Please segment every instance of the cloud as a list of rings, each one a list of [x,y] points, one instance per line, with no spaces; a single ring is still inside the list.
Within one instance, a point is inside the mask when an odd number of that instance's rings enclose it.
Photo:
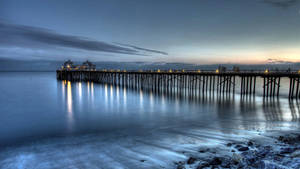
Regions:
[[[164,53],[164,52],[148,49],[141,48],[134,46],[120,46],[113,44],[105,42],[93,40],[87,38],[60,34],[46,29],[34,27],[27,26],[17,25],[1,22],[0,23],[0,46],[16,47],[39,48],[47,46],[62,47],[78,49],[81,49],[89,51],[105,52],[121,54],[139,55],[143,55],[147,56],[148,55],[160,53]],[[146,50],[146,54],[141,52],[145,52]]]
[[[137,50],[144,51],[148,52],[155,53],[163,55],[168,55],[168,53],[166,52],[164,52],[156,50],[143,48],[132,45],[119,43],[116,43],[116,44],[127,47],[130,47]]]
[[[289,61],[277,59],[269,58],[268,60],[267,58],[267,63],[272,64],[289,64],[294,63]]]
[[[289,7],[296,4],[300,2],[300,0],[263,0],[264,3],[272,5],[276,7],[280,7],[284,8]]]

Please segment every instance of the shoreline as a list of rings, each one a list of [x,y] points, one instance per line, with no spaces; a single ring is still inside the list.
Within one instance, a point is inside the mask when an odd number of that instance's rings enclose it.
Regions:
[[[295,131],[289,132],[267,132],[265,136],[267,138],[250,139],[244,142],[229,142],[225,145],[218,147],[213,148],[203,147],[199,149],[197,154],[189,155],[187,161],[180,161],[175,163],[177,169],[194,169],[217,168],[262,168],[282,169],[293,168],[300,168],[300,133]]]

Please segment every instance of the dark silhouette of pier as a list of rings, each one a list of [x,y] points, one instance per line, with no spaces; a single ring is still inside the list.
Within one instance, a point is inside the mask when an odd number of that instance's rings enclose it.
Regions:
[[[285,77],[290,79],[289,92],[289,99],[300,98],[300,91],[299,87],[300,81],[300,72],[293,72],[289,71],[285,72],[275,71],[276,72],[264,71],[226,71],[222,72],[218,70],[214,71],[207,71],[193,70],[187,71],[183,70],[177,71],[172,70],[164,71],[159,70],[155,71],[140,71],[100,70],[57,70],[57,80],[82,81],[92,81],[96,83],[101,83],[124,86],[125,87],[145,89],[150,89],[156,91],[163,91],[168,92],[186,90],[190,92],[197,92],[201,94],[205,94],[215,92],[222,94],[234,94],[236,86],[240,84],[240,94],[247,96],[254,96],[257,88],[257,78],[263,78],[263,97],[278,97],[280,92],[280,82],[281,78]],[[239,82],[235,81],[238,76],[241,80]]]

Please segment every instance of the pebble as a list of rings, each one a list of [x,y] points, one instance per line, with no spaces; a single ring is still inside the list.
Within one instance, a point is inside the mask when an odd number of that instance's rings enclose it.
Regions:
[[[247,147],[242,147],[237,149],[240,151],[248,151],[250,149]]]
[[[205,153],[205,150],[201,150],[198,152],[202,153]]]
[[[280,154],[287,154],[295,152],[294,151],[294,149],[292,148],[281,148]]]
[[[249,141],[248,144],[248,146],[253,146],[254,145],[252,141]]]
[[[183,165],[179,165],[178,164],[177,169],[185,169],[185,166]]]
[[[218,165],[222,164],[222,162],[220,158],[218,157],[214,157],[212,161],[209,163],[212,165]]]
[[[290,155],[293,157],[300,157],[300,150],[297,150]]]
[[[227,147],[231,147],[232,145],[232,143],[227,143]]]
[[[201,163],[197,168],[198,169],[202,169],[210,166],[211,165],[207,162],[203,162],[205,163]]]
[[[191,157],[187,160],[187,164],[194,164],[197,159],[192,157]]]

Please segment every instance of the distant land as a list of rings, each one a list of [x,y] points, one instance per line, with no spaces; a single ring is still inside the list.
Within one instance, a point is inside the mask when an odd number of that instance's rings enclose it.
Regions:
[[[217,69],[220,65],[225,67],[230,71],[234,66],[238,66],[242,70],[264,70],[267,68],[270,70],[286,70],[289,68],[292,70],[300,70],[300,62],[296,63],[280,63],[258,64],[216,64],[212,64],[208,65],[208,64],[203,65],[199,64],[177,63],[150,62],[92,62],[96,64],[97,69],[116,69],[125,70],[123,69],[130,70],[154,70],[158,69],[165,70],[174,69],[196,70],[200,69],[201,70],[213,70]],[[46,60],[28,61],[13,60],[5,59],[0,59],[0,71],[54,71],[60,68],[64,61],[50,61]],[[75,62],[75,64],[80,64],[83,62]]]

